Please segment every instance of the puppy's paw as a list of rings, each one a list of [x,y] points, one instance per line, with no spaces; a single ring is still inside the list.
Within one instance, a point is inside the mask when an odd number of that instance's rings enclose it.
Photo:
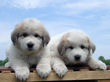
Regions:
[[[100,61],[98,61],[98,68],[104,70],[108,69],[107,68],[106,64]]]
[[[15,71],[16,77],[21,81],[25,81],[29,76],[29,69],[24,67],[20,67],[22,68],[17,68]]]
[[[51,69],[50,65],[46,64],[42,64],[38,65],[36,69],[38,74],[41,78],[47,78],[51,71]]]
[[[53,67],[57,75],[61,78],[66,74],[68,70],[66,66],[62,64],[56,64],[58,65],[54,65]]]
[[[98,62],[92,63],[91,62],[90,67],[94,69],[100,68],[98,69],[106,70],[107,68],[106,64],[100,61],[96,61]]]

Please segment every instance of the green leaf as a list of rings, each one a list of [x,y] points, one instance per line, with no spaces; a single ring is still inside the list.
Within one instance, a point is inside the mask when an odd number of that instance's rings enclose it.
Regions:
[[[4,59],[6,60],[0,60],[0,66],[3,65],[4,65],[8,62],[8,58]]]
[[[110,59],[104,60],[106,59],[102,56],[100,56],[99,59],[100,60],[107,65],[110,65]]]

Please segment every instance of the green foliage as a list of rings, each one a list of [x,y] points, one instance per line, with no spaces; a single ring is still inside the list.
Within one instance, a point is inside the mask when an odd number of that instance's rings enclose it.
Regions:
[[[110,65],[110,59],[104,60],[106,59],[102,56],[100,56],[99,59],[100,60],[106,64],[106,65]]]
[[[0,66],[2,65],[6,65],[4,64],[8,62],[8,58],[4,59],[6,60],[0,60]]]
[[[2,65],[2,60],[0,60],[0,65]]]

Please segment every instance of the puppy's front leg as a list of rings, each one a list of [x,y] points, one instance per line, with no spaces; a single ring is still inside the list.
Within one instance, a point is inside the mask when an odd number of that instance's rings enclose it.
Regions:
[[[53,68],[57,75],[61,78],[65,75],[68,70],[66,66],[63,61],[59,58],[55,58],[53,59],[54,61]]]
[[[93,69],[100,68],[98,69],[106,70],[107,68],[106,64],[99,60],[95,60],[94,58],[90,57],[88,61],[88,65]]]
[[[47,75],[49,75],[51,71],[50,58],[45,57],[47,58],[44,57],[42,58],[41,59],[38,64],[36,68],[38,74],[41,78],[45,78],[49,76]]]
[[[29,76],[29,69],[28,65],[21,60],[22,61],[17,60],[19,61],[16,60],[16,64],[14,61],[13,63],[11,67],[12,67],[12,68],[15,72],[16,77],[21,81],[25,81]]]

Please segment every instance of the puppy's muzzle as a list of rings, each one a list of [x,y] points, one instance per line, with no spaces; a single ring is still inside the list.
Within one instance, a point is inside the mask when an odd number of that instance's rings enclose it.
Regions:
[[[34,46],[35,45],[31,42],[27,43],[27,46],[29,50],[32,50]]]
[[[75,55],[74,57],[76,61],[79,61],[81,57],[80,55]]]

